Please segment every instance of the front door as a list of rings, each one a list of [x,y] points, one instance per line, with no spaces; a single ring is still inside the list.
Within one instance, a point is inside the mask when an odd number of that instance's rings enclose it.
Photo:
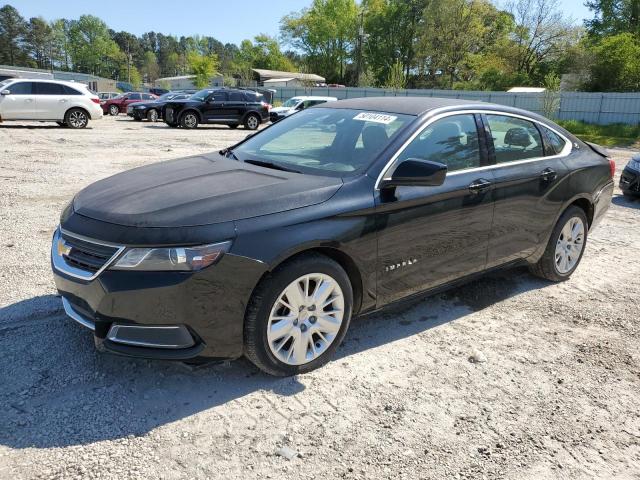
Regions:
[[[34,119],[36,114],[36,97],[33,91],[33,82],[17,82],[5,87],[5,90],[10,90],[10,94],[0,96],[0,116],[7,120]]]
[[[378,250],[378,307],[390,302],[485,269],[494,208],[491,194],[493,178],[490,169],[483,169],[487,162],[485,149],[480,149],[480,120],[472,114],[457,114],[440,119],[426,127],[400,154],[394,165],[411,158],[436,161],[447,165],[448,172],[443,185],[435,187],[402,186],[390,191],[381,190],[376,201],[379,225]]]
[[[227,93],[223,91],[216,91],[211,94],[209,98],[202,107],[203,120],[206,122],[212,122],[226,119],[226,112],[228,97]]]
[[[555,188],[569,172],[562,160],[565,141],[555,133],[543,126],[522,118],[507,115],[487,114],[483,118],[490,131],[495,153],[494,184],[495,215],[489,245],[488,268],[527,257],[535,252],[546,239],[565,200],[562,190]],[[555,136],[556,146],[549,142],[546,146],[542,136],[549,138],[550,134]]]

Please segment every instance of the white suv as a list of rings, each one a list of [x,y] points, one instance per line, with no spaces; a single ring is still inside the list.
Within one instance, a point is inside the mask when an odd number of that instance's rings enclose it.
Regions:
[[[272,122],[276,122],[299,111],[315,105],[339,100],[335,97],[305,96],[289,98],[281,107],[275,107],[270,110],[270,119]]]
[[[98,96],[81,83],[51,80],[21,79],[8,79],[0,82],[0,122],[12,120],[22,120],[55,121],[61,126],[73,128],[85,128],[89,121],[102,118],[103,114]]]

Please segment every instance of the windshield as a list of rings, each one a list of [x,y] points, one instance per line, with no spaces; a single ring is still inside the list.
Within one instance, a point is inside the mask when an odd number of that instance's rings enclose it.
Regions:
[[[293,98],[291,98],[285,102],[284,102],[282,106],[284,107],[291,108],[295,106],[296,104],[300,102],[300,99],[295,97]]]
[[[377,156],[405,126],[409,124],[415,117],[410,115],[382,113],[348,109],[314,108],[297,113],[277,123],[260,133],[250,138],[233,150],[233,154],[241,161],[250,161],[268,162],[290,169],[312,174],[345,177],[354,175],[365,170]]]
[[[6,79],[0,82],[0,87],[2,87],[8,84],[12,81],[14,80],[12,79]]]
[[[212,90],[202,90],[193,94],[190,98],[190,100],[200,101],[204,101],[212,92]]]

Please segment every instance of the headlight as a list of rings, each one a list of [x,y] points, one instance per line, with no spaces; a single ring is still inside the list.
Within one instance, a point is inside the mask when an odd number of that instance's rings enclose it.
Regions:
[[[638,159],[634,158],[630,160],[627,166],[637,171],[640,171],[640,159]]]
[[[131,107],[134,108],[139,109],[143,109],[146,107],[144,106],[134,106],[136,107]]]
[[[149,248],[133,248],[126,250],[123,256],[118,259],[111,269],[118,270],[161,271],[197,271],[216,263],[230,248],[232,242],[225,242],[215,244],[193,247]]]

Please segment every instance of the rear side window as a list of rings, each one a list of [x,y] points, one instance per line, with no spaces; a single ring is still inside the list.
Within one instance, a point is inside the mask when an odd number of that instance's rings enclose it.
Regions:
[[[64,85],[63,86],[64,94],[67,95],[82,95],[82,93],[74,88]]]
[[[141,100],[141,94],[137,93],[134,93],[129,96],[130,101],[131,100]]]
[[[545,127],[541,127],[545,134],[547,138],[547,155],[556,155],[561,153],[564,148],[566,144],[565,140],[553,131]]]
[[[441,163],[447,165],[449,171],[453,171],[479,167],[481,162],[477,128],[473,114],[460,114],[446,117],[435,122],[422,131],[402,152],[398,158],[398,163],[411,158],[427,160]]]
[[[493,139],[497,164],[544,156],[542,140],[540,133],[536,126],[533,122],[515,117],[498,115],[487,115],[489,125]]]
[[[229,101],[243,102],[245,101],[245,97],[243,93],[241,92],[229,92]]]
[[[214,92],[212,96],[213,100],[216,102],[222,102],[227,100],[227,93],[225,92]]]
[[[143,94],[143,99],[146,100],[151,100],[155,98],[152,95],[148,94]]]
[[[35,95],[64,95],[64,90],[62,85],[53,83],[39,82],[35,82]]]
[[[249,92],[245,92],[244,95],[246,101],[249,102],[257,102],[257,96],[255,93]]]
[[[32,82],[18,82],[7,87],[13,95],[32,95]]]

